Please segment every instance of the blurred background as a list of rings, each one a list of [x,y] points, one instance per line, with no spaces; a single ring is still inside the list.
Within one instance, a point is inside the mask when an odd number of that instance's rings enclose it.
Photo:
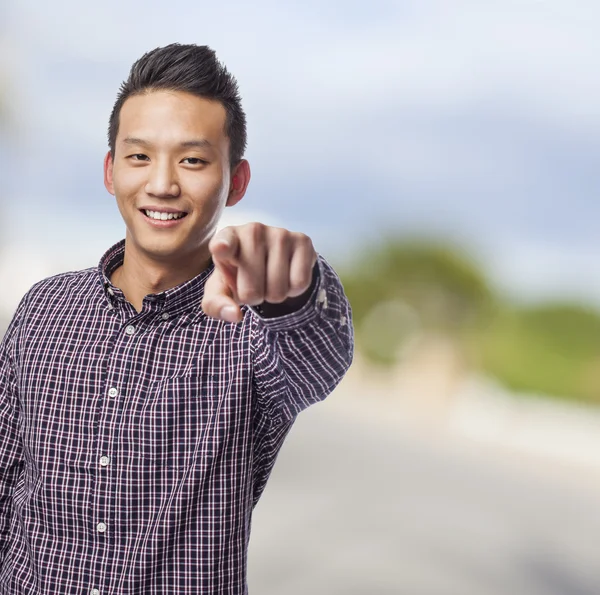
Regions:
[[[299,2],[143,3],[5,0],[0,6],[0,335],[29,286],[48,275],[95,265],[106,249],[125,235],[122,220],[101,179],[108,115],[131,64],[149,49],[176,41],[211,45],[239,81],[247,116],[252,182],[242,203],[227,211],[222,225],[256,220],[305,232],[340,273],[353,307],[358,352],[352,370],[331,397],[298,418],[255,515],[250,552],[250,591],[263,594],[558,594],[589,595],[600,592],[597,547],[600,532],[600,244],[598,204],[600,131],[600,5],[592,0],[428,0]]]

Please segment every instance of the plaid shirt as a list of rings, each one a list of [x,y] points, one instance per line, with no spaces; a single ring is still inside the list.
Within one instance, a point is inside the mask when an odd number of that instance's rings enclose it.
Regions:
[[[242,323],[232,324],[207,317],[200,308],[204,285],[213,268],[166,292],[146,296],[139,314],[108,278],[123,261],[124,240],[106,252],[98,267],[59,275],[36,284],[22,300],[0,346],[0,594],[181,595],[247,594],[246,565],[252,511],[264,488],[278,452],[298,412],[330,393],[349,367],[354,351],[350,309],[337,275],[320,255],[318,282],[310,300],[299,311],[275,318],[265,318],[246,306]]]

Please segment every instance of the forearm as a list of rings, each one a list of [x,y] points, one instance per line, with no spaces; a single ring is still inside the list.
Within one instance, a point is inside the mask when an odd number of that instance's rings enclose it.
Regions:
[[[254,344],[255,381],[259,399],[271,414],[291,418],[310,405],[325,398],[342,379],[352,362],[354,345],[351,309],[338,276],[323,259],[319,257],[317,278],[309,298],[303,306],[294,312],[271,318],[261,317],[256,313]]]

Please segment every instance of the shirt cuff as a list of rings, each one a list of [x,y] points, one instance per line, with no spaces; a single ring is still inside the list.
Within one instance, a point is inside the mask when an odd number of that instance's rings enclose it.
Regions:
[[[325,276],[322,267],[320,256],[313,269],[313,276],[310,288],[302,295],[279,304],[264,303],[256,306],[248,306],[249,310],[265,325],[273,330],[288,330],[302,326],[315,318],[318,313],[317,309],[318,299]]]

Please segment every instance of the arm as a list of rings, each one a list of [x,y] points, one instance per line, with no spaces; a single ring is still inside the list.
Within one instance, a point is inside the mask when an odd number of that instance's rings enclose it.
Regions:
[[[351,309],[338,276],[327,262],[319,255],[308,299],[293,298],[285,303],[251,308],[252,344],[255,389],[259,403],[269,416],[276,420],[292,419],[305,408],[325,398],[341,380],[352,362],[354,345]],[[290,304],[296,310],[289,313]]]
[[[233,323],[243,321],[242,309],[250,308],[252,358],[254,369],[254,386],[259,405],[272,419],[280,421],[293,419],[302,409],[326,397],[340,381],[351,363],[353,355],[353,332],[350,307],[339,278],[326,261],[315,252],[311,239],[304,234],[254,223],[226,228],[213,237],[209,245],[215,268],[205,285],[202,306],[207,314]]]
[[[0,443],[0,558],[4,557],[7,545],[12,511],[12,500],[14,488],[20,473],[23,459],[22,443],[19,435],[18,420],[17,383],[13,356],[15,344],[24,307],[25,298],[19,306],[0,344],[0,434],[1,438]]]

